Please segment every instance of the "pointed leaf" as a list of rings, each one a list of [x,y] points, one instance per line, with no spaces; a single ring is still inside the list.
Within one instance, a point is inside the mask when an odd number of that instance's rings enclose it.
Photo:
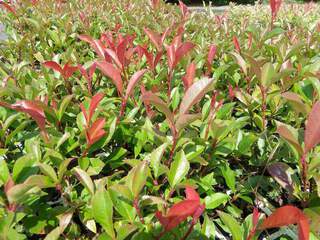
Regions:
[[[218,213],[222,221],[227,227],[230,231],[232,236],[232,239],[237,240],[242,240],[242,229],[238,222],[230,215],[221,211],[218,211]]]
[[[111,79],[115,85],[118,91],[121,96],[123,95],[123,84],[122,80],[121,75],[118,69],[117,69],[111,64],[104,61],[100,61],[102,62],[97,62],[97,66],[102,72],[105,75]]]
[[[168,146],[168,144],[166,143],[164,143],[152,152],[150,158],[150,165],[153,170],[154,174],[154,177],[157,179],[159,175],[160,171],[159,173],[160,168],[161,160],[165,151]]]
[[[93,96],[91,100],[89,109],[89,113],[88,118],[90,122],[91,120],[91,119],[97,107],[100,102],[104,97],[104,94],[102,93],[97,93],[97,94]]]
[[[195,77],[196,70],[196,66],[194,62],[193,62],[188,66],[185,76],[182,77],[183,82],[185,90],[187,90],[192,84]]]
[[[180,183],[187,174],[189,170],[190,166],[190,165],[183,151],[180,151],[176,156],[174,160],[171,165],[170,170],[168,174],[168,180],[172,188],[173,188],[179,183]]]
[[[313,106],[311,111],[308,116],[306,124],[304,137],[305,147],[305,153],[309,152],[310,150],[320,143],[320,101],[317,101]]]
[[[310,229],[309,225],[308,220],[304,214],[301,210],[293,206],[284,206],[279,208],[267,218],[263,221],[262,225],[258,229],[263,230],[271,228],[275,228],[289,225],[294,224],[298,224],[299,236],[299,240],[309,240],[309,235]]]
[[[128,84],[125,97],[126,101],[129,98],[133,91],[135,86],[145,73],[148,70],[144,69],[142,70],[141,70],[135,73],[131,78]]]
[[[209,91],[212,90],[213,86],[213,79],[206,78],[202,78],[202,79],[195,82],[187,91],[185,95],[182,100],[179,111],[179,114],[186,114],[190,110],[193,105],[200,101],[203,96]]]
[[[112,239],[115,239],[115,235],[113,225],[113,205],[112,200],[108,191],[107,191],[103,188],[99,189],[98,189],[92,199],[92,213],[94,218],[103,228]]]
[[[94,185],[89,175],[84,171],[78,167],[75,167],[73,170],[73,172],[81,183],[82,183],[91,195],[95,194],[94,193]]]

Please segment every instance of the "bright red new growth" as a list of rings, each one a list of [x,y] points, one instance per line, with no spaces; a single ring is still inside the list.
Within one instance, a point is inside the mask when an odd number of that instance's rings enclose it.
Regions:
[[[252,216],[252,222],[253,226],[251,230],[250,231],[249,236],[248,234],[247,240],[251,240],[254,236],[256,232],[259,219],[260,214],[257,208],[254,208],[254,210]]]
[[[98,118],[92,125],[92,126],[86,129],[86,137],[88,146],[90,146],[92,145],[99,140],[105,135],[104,127],[105,123],[105,119],[103,118]]]
[[[81,102],[80,107],[83,113],[86,120],[86,125],[89,126],[91,122],[92,118],[93,115],[98,105],[102,99],[103,99],[104,95],[103,93],[97,93],[97,94],[93,96],[90,102],[88,113],[87,111],[82,103]]]
[[[16,15],[16,10],[11,6],[9,4],[2,1],[0,2],[0,6],[4,6],[2,7],[4,8],[13,14]]]
[[[96,69],[97,65],[96,63],[93,63],[88,70],[88,72],[82,65],[78,64],[78,68],[80,71],[82,75],[86,80],[87,81],[89,94],[92,95],[92,83],[93,75]]]
[[[6,107],[18,111],[25,113],[29,115],[35,120],[43,135],[46,141],[47,139],[48,141],[48,136],[46,131],[45,126],[46,119],[45,114],[41,105],[41,102],[37,101],[27,100],[22,100],[10,105],[6,103],[0,102],[0,106]]]
[[[189,13],[188,7],[181,1],[179,0],[179,6],[184,20],[185,19],[188,17]]]
[[[274,21],[281,6],[282,2],[282,0],[269,0],[269,2],[271,10],[272,16],[272,20]]]
[[[186,43],[183,43],[177,47],[176,48],[175,44],[171,44],[167,49],[167,52],[168,64],[171,72],[175,67],[179,62],[180,62],[182,58],[190,52],[195,46],[193,43],[189,42],[184,42]]]
[[[180,202],[175,204],[168,210],[166,215],[163,215],[161,212],[157,211],[155,215],[158,219],[164,228],[165,231],[170,231],[184,221],[189,217],[193,217],[193,223],[197,223],[196,222],[203,212],[205,208],[205,205],[200,203],[200,198],[198,194],[194,189],[190,187],[186,187],[185,194],[186,192],[186,199]]]
[[[233,43],[236,50],[236,51],[240,53],[241,51],[241,50],[238,38],[235,36],[233,36]]]
[[[97,66],[101,71],[103,74],[110,78],[116,87],[119,94],[121,97],[123,94],[123,84],[121,74],[119,70],[112,65],[112,64],[105,61],[100,61],[102,62],[97,62]]]
[[[144,31],[151,41],[155,46],[158,52],[161,52],[162,50],[165,39],[169,33],[169,29],[168,27],[162,35],[156,33],[151,30],[147,28],[144,28]]]
[[[298,224],[299,236],[299,240],[309,240],[309,235],[310,229],[307,217],[304,214],[301,210],[293,206],[285,206],[279,208],[267,218],[263,221],[262,225],[258,229],[263,230],[271,228],[275,228],[285,226],[292,224]]]
[[[184,75],[182,78],[185,90],[187,90],[192,84],[195,77],[196,71],[196,65],[193,61],[188,67],[186,71],[185,77]]]
[[[43,63],[44,66],[53,70],[60,73],[63,77],[66,80],[72,76],[74,72],[78,70],[78,67],[76,66],[71,66],[69,63],[69,62],[63,66],[63,68],[57,63],[53,61],[47,61]]]
[[[307,153],[317,145],[320,143],[320,101],[317,101],[312,108],[311,112],[309,114],[307,119],[305,132],[304,136],[304,140],[305,146],[304,152]]]
[[[210,46],[207,58],[207,60],[206,64],[207,70],[206,74],[207,76],[212,73],[212,68],[211,66],[216,55],[217,50],[217,46],[213,44],[211,45]]]

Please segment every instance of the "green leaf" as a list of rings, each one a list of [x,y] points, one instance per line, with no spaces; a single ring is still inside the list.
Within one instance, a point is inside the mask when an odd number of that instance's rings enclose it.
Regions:
[[[225,204],[230,198],[227,194],[221,193],[215,193],[210,195],[205,198],[205,203],[206,209],[214,209],[221,205],[221,204]]]
[[[235,172],[228,166],[230,165],[225,164],[224,165],[220,167],[220,169],[225,180],[228,187],[234,192],[236,191],[235,184],[236,184],[235,179]]]
[[[157,179],[159,177],[161,160],[166,149],[168,145],[167,143],[164,143],[152,152],[150,158],[150,165],[153,170],[154,174],[154,177]]]
[[[188,171],[189,171],[190,165],[182,149],[176,156],[174,160],[171,165],[168,175],[168,180],[170,184],[170,185],[173,189],[177,184],[181,182],[183,178],[187,175]]]
[[[271,87],[269,86],[273,83],[273,79],[276,74],[275,70],[272,63],[265,63],[262,68],[261,77],[261,85],[266,88]]]
[[[206,213],[204,216],[204,221],[202,225],[201,233],[207,237],[209,239],[214,239],[215,235],[215,226],[212,220],[210,220],[210,219],[207,215]]]
[[[136,198],[137,198],[141,191],[144,186],[145,186],[148,175],[149,170],[148,165],[146,161],[143,161],[136,166],[130,171],[132,175],[132,180],[130,184],[130,188],[135,199]]]
[[[75,167],[73,170],[74,173],[78,179],[85,187],[89,192],[92,196],[94,193],[94,185],[89,175],[84,171],[78,167]]]
[[[238,224],[237,220],[236,220],[230,215],[221,211],[218,211],[219,216],[222,221],[227,227],[230,231],[232,235],[232,239],[237,240],[242,240],[242,229],[240,225]]]
[[[8,179],[10,174],[9,171],[7,164],[5,160],[0,158],[0,187],[2,183],[3,184],[5,184],[6,183]]]
[[[108,235],[112,237],[112,239],[115,239],[115,234],[113,224],[113,204],[110,196],[108,191],[107,191],[103,188],[99,188],[95,194],[92,199],[92,213],[95,220],[101,225]]]
[[[69,95],[65,97],[63,98],[65,99],[63,99],[58,111],[57,117],[59,121],[61,121],[66,109],[73,97],[73,95]]]
[[[57,183],[58,181],[58,179],[55,171],[50,165],[43,163],[39,163],[38,165],[39,167],[41,172],[47,176],[50,177],[53,182]]]

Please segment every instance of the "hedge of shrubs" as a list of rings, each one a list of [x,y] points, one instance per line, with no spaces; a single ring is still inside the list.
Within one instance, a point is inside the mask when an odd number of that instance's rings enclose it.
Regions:
[[[203,14],[188,11],[186,5],[172,6],[158,0],[21,0],[17,1],[0,2],[0,22],[5,23],[8,39],[0,43],[0,239],[16,240],[25,239],[135,240],[248,239],[320,239],[319,227],[320,205],[320,51],[320,7],[314,4],[302,5],[281,5],[281,1],[273,0],[270,6],[232,6],[227,14],[216,15],[209,9]]]

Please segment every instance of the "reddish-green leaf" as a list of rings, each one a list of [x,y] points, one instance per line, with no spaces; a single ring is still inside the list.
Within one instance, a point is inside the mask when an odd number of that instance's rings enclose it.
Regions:
[[[103,93],[98,93],[92,97],[90,104],[88,117],[89,121],[90,122],[93,115],[98,105],[102,99],[103,99],[104,95]]]
[[[174,126],[174,116],[173,114],[168,107],[167,104],[156,95],[151,92],[147,92],[142,96],[142,100],[145,101],[147,101],[152,104],[156,106],[156,107],[160,112],[164,113],[168,120],[171,125]]]
[[[144,31],[151,41],[155,46],[158,51],[161,51],[162,49],[162,40],[160,35],[154,32],[147,28],[144,28]]]
[[[196,69],[196,65],[193,61],[188,67],[186,73],[186,75],[182,77],[182,78],[184,85],[186,91],[192,84],[195,77]]]
[[[127,100],[130,96],[132,93],[134,89],[134,88],[138,82],[140,80],[147,70],[146,69],[142,69],[144,70],[141,70],[137,72],[133,75],[129,81],[126,92],[125,99]]]
[[[201,99],[208,91],[212,90],[213,86],[213,79],[207,78],[202,78],[202,79],[195,82],[187,91],[185,95],[182,100],[179,111],[180,114],[184,114],[188,113],[188,112],[194,104],[201,100]]]
[[[319,101],[314,104],[314,105],[307,119],[305,132],[304,136],[305,148],[305,153],[309,152],[310,150],[320,143],[320,101]]]
[[[115,85],[118,91],[121,96],[123,95],[123,84],[122,80],[121,75],[118,69],[117,69],[111,64],[105,61],[99,61],[101,62],[97,62],[97,66],[102,72],[105,75],[111,79]]]
[[[101,119],[98,119],[93,123],[91,127],[86,130],[86,136],[88,145],[90,146],[92,145],[100,139],[105,135],[105,131],[103,130],[105,123],[105,119],[103,118],[99,118]]]
[[[271,228],[275,228],[289,225],[294,224],[298,224],[299,234],[299,240],[309,240],[309,234],[310,230],[308,221],[306,217],[301,210],[293,206],[285,206],[279,208],[267,218],[263,221],[262,225],[258,229],[263,230]]]

